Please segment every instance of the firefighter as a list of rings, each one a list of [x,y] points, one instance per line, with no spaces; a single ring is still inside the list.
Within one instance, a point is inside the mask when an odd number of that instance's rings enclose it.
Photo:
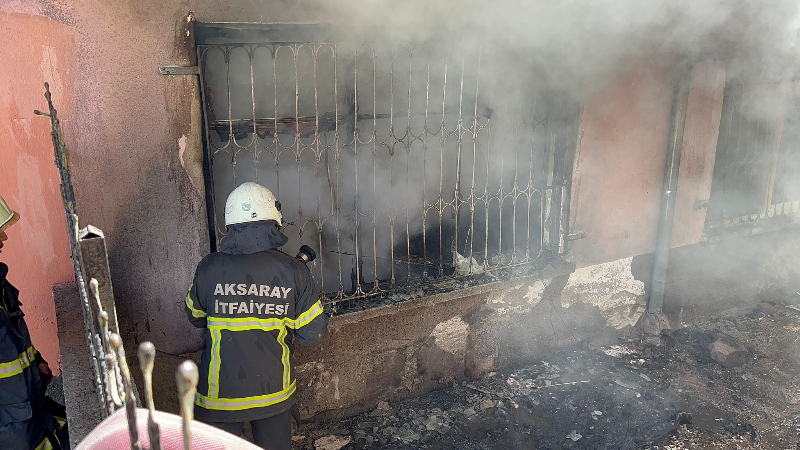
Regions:
[[[295,393],[296,384],[293,360],[293,340],[307,347],[317,346],[327,332],[328,317],[323,311],[319,292],[308,268],[303,262],[279,250],[289,239],[282,233],[283,221],[280,204],[270,190],[255,183],[243,183],[229,195],[225,207],[226,237],[219,252],[208,255],[199,264],[185,302],[188,318],[196,327],[205,328],[205,347],[201,361],[195,408],[195,418],[238,436],[242,434],[244,422],[250,422],[255,444],[264,449],[281,450],[291,448],[291,416],[297,414]]]
[[[50,409],[56,404],[45,396],[45,388],[52,378],[52,372],[47,363],[33,346],[24,318],[19,299],[19,292],[6,278],[9,269],[7,265],[0,261],[0,448],[11,450],[65,449],[68,445],[64,431],[65,419],[61,417],[54,417]],[[4,199],[0,196],[0,253],[8,236],[5,232],[19,220],[19,214],[11,210]],[[59,437],[63,442],[63,446],[59,445]]]

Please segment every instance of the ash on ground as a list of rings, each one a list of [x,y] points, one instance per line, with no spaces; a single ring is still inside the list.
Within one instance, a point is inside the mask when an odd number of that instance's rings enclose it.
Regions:
[[[343,420],[304,424],[295,430],[294,449],[562,449],[775,449],[798,448],[800,360],[796,355],[800,336],[800,307],[770,302],[746,311],[740,310],[712,319],[661,333],[660,346],[634,335],[622,337],[612,345],[597,348],[588,341],[576,348],[559,351],[544,360],[484,377],[393,403],[381,402],[373,411]]]

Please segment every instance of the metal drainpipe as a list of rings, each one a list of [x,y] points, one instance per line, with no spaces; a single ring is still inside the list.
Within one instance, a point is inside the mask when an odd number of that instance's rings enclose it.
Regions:
[[[675,65],[673,79],[673,94],[666,162],[659,218],[651,286],[648,301],[648,313],[654,314],[661,313],[664,299],[670,243],[673,223],[678,178],[690,84],[691,66],[688,61],[684,60]]]

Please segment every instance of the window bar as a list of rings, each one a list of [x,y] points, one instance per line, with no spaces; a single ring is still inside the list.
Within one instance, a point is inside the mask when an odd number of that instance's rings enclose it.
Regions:
[[[303,197],[302,192],[301,161],[302,144],[300,136],[299,86],[299,74],[298,63],[299,53],[303,46],[295,44],[291,46],[293,59],[295,77],[294,81],[295,89],[294,95],[295,117],[295,128],[294,141],[292,146],[297,168],[297,175],[296,179],[297,183],[298,202],[296,224],[294,224],[298,231],[299,235],[302,240],[303,226],[302,201]]]
[[[334,135],[336,174],[336,189],[333,193],[332,198],[332,211],[335,217],[336,239],[336,249],[338,269],[339,288],[336,299],[342,299],[345,295],[343,280],[344,273],[342,259],[341,232],[341,211],[338,194],[341,190],[340,180],[341,142],[341,136],[339,128],[339,96],[338,63],[340,46],[332,46],[334,78]]]
[[[554,232],[557,232],[554,225],[557,221],[554,211],[558,204],[555,185],[557,181],[557,160],[558,156],[557,149],[557,133],[552,130],[545,133],[545,139],[544,146],[550,147],[546,157],[547,165],[543,167],[543,176],[542,191],[544,195],[541,204],[543,209],[540,215],[541,218],[539,250],[536,259],[546,250],[550,251],[553,247]],[[545,237],[545,230],[548,232]]]
[[[460,81],[459,85],[458,114],[458,119],[455,130],[455,136],[457,140],[456,171],[456,177],[454,189],[453,205],[454,235],[452,243],[454,274],[459,275],[458,261],[457,257],[459,253],[458,242],[459,244],[459,230],[461,199],[460,185],[461,181],[461,167],[463,135],[465,131],[463,127],[463,99],[464,81],[465,63],[466,55],[462,53],[462,59]]]
[[[741,88],[742,92],[737,97],[737,102],[734,106],[738,121],[736,144],[733,157],[726,159],[726,163],[724,177],[727,180],[730,174],[732,179],[735,179],[735,173],[731,174],[730,172],[735,172],[735,167],[732,167],[735,162],[738,158],[740,152],[741,142],[741,133],[743,126],[743,117],[739,108],[745,96],[745,88],[742,84]],[[727,209],[723,207],[723,224],[730,224],[735,223],[727,218],[733,218],[735,211],[726,214]],[[723,202],[726,203],[727,195],[723,195]]]
[[[726,221],[725,218],[725,189],[727,186],[727,178],[729,161],[732,149],[733,140],[730,132],[734,123],[734,118],[736,111],[736,106],[740,98],[736,91],[736,84],[732,85],[727,94],[731,96],[732,102],[728,119],[727,132],[725,135],[725,143],[723,147],[722,162],[720,166],[721,170],[719,197],[718,226],[724,226]]]
[[[317,251],[319,255],[318,269],[320,284],[320,293],[323,297],[326,291],[325,286],[325,277],[323,260],[325,256],[323,253],[323,225],[325,221],[322,216],[322,205],[323,201],[322,196],[321,152],[328,152],[324,145],[320,150],[320,144],[321,138],[320,134],[319,105],[319,94],[317,78],[318,58],[318,52],[322,46],[315,44],[312,48],[313,76],[314,100],[315,128],[314,129],[314,140],[313,142],[316,166],[317,190],[318,195],[317,210],[317,220],[316,224],[317,232]]]
[[[742,160],[744,156],[746,156],[748,152],[748,143],[749,139],[740,139],[738,143],[736,157],[734,161],[735,179],[739,184],[744,177]],[[742,218],[745,214],[746,207],[740,202],[737,204],[734,203],[735,207],[732,217],[737,223],[742,223]],[[740,108],[739,113],[740,119],[745,122],[745,130],[749,130],[752,122],[750,118],[745,116],[744,111]],[[747,89],[747,98],[748,101],[752,99],[751,90]],[[742,197],[740,193],[738,193],[740,198]],[[740,130],[740,138],[741,136],[741,128]]]
[[[471,182],[470,196],[469,200],[470,204],[469,245],[469,274],[473,273],[474,249],[474,244],[475,198],[475,192],[477,157],[478,135],[479,131],[478,116],[478,102],[480,91],[480,78],[482,58],[482,48],[478,56],[478,63],[476,79],[475,96],[472,126],[472,159]]]
[[[755,140],[748,143],[746,155],[746,159],[740,163],[745,174],[745,178],[750,186],[754,186],[760,184],[763,189],[763,180],[759,180],[761,173],[758,169],[763,165],[763,155],[766,149],[766,131],[762,125],[760,117],[750,121],[755,123]],[[759,218],[760,205],[755,206],[752,195],[748,195],[745,213],[745,222],[751,222]],[[763,134],[763,142],[760,142]],[[761,181],[761,184],[756,182]]]
[[[378,273],[377,236],[377,194],[376,173],[378,148],[377,125],[377,59],[376,50],[373,44],[371,48],[372,60],[372,109],[373,107],[372,118],[373,126],[371,135],[372,151],[372,181],[373,187],[372,210],[372,242],[373,256],[374,278],[372,292],[377,292],[379,289],[378,280],[379,278]]]
[[[255,81],[254,70],[254,58],[255,48],[252,46],[248,46],[247,51],[249,60],[250,70],[251,103],[252,107],[252,122],[253,129],[252,140],[251,144],[253,147],[252,151],[253,155],[253,164],[255,176],[255,182],[258,183],[258,139],[256,117]]]
[[[281,146],[278,130],[278,119],[279,115],[278,108],[278,83],[277,70],[278,54],[282,46],[278,45],[272,47],[272,62],[273,74],[274,100],[273,129],[273,146],[272,150],[275,163],[276,176],[275,181],[276,190],[275,195],[280,199],[280,172],[279,167],[281,150],[282,144]]]
[[[361,219],[358,200],[358,158],[360,139],[359,141],[358,122],[358,76],[357,72],[358,68],[358,49],[354,49],[353,66],[354,77],[353,90],[353,148],[354,156],[353,158],[354,164],[354,252],[355,258],[353,262],[355,269],[355,286],[354,293],[356,296],[364,294],[361,284],[361,264],[360,243],[359,231]]]
[[[485,204],[484,237],[484,260],[483,267],[487,270],[491,267],[490,263],[489,242],[490,238],[489,229],[489,220],[492,197],[490,191],[491,173],[490,169],[492,160],[491,144],[492,140],[492,124],[494,119],[490,117],[487,121],[486,127],[487,141],[487,155],[486,178],[483,196],[484,206]],[[491,109],[493,105],[493,91],[490,92],[489,108]]]
[[[564,230],[563,226],[567,219],[565,216],[565,202],[567,198],[567,185],[566,181],[568,176],[565,172],[568,166],[567,151],[570,142],[566,133],[566,128],[558,128],[558,132],[561,137],[560,141],[562,148],[558,153],[556,160],[556,165],[557,175],[555,179],[556,187],[556,196],[557,200],[555,203],[557,210],[557,215],[553,227],[554,238],[552,246],[552,252],[556,255],[560,255],[564,253],[563,247],[564,243]],[[565,123],[561,126],[565,127],[569,124]]]
[[[501,151],[499,183],[499,188],[497,192],[498,208],[499,208],[498,219],[498,239],[497,262],[496,267],[503,265],[503,215],[503,211],[505,204],[505,199],[507,195],[505,191],[505,179],[504,175],[506,167],[506,152]],[[507,140],[510,132],[510,127],[506,123],[507,133],[500,133],[501,139],[501,143]]]
[[[527,198],[526,231],[526,240],[524,261],[526,262],[530,259],[531,237],[531,217],[533,192],[535,191],[533,184],[533,167],[535,156],[536,147],[535,142],[535,135],[538,125],[536,118],[538,95],[534,97],[532,116],[530,127],[530,144],[529,177],[526,183],[525,192],[525,197]],[[540,215],[540,221],[544,221],[546,211],[542,211],[542,207],[545,203],[543,198],[539,205]],[[548,174],[544,173],[542,177],[542,184],[548,183]],[[549,160],[553,155],[546,153],[545,159]],[[540,225],[540,236],[542,233],[542,228]],[[516,254],[516,244],[514,253]]]
[[[446,143],[446,131],[445,120],[446,102],[447,80],[447,75],[449,67],[449,58],[445,55],[443,80],[442,105],[442,113],[440,133],[440,165],[438,207],[439,231],[439,256],[438,260],[439,270],[439,277],[443,277],[444,273],[443,267],[444,259],[443,246],[444,242],[443,237],[443,211],[444,207],[443,192],[444,168],[444,154]]]
[[[394,159],[396,139],[394,131],[394,50],[390,50],[390,81],[389,104],[389,131],[386,144],[389,154],[390,186],[394,186]],[[389,200],[389,204],[387,217],[389,222],[390,230],[390,239],[389,243],[390,253],[390,284],[393,288],[396,284],[394,241],[394,224],[396,213],[395,196],[391,195]],[[378,273],[376,269],[375,274],[377,285]],[[373,203],[377,208],[377,196]],[[375,131],[375,137],[377,140],[377,128]],[[373,114],[377,117],[377,109]],[[375,262],[377,268],[377,252]],[[375,101],[372,108],[376,108]],[[373,183],[375,181],[373,176]]]
[[[412,47],[409,51],[408,86],[407,97],[407,112],[405,136],[406,142],[406,188],[407,192],[411,192],[410,174],[410,167],[411,149],[416,138],[413,134],[411,125],[412,95],[412,75],[414,51]],[[406,269],[407,273],[406,280],[407,284],[411,282],[411,264],[410,231],[410,222],[408,198],[404,198],[403,204],[406,221],[406,235],[407,265]],[[423,198],[423,206],[424,204],[424,196]]]
[[[226,78],[227,100],[228,123],[229,129],[229,140],[227,145],[230,147],[232,170],[232,179],[234,188],[237,186],[236,181],[236,171],[237,155],[235,137],[233,130],[233,122],[232,111],[231,94],[230,71],[230,56],[232,49],[228,48],[225,52]]]
[[[428,138],[430,134],[429,122],[430,88],[430,56],[426,61],[426,75],[424,124],[422,136],[423,136],[423,166],[421,203],[422,225],[423,266],[422,278],[425,282],[428,278],[428,263],[427,240],[427,215],[432,206],[427,203],[427,170],[428,148]]]
[[[517,124],[515,128],[515,140],[514,169],[514,173],[512,197],[512,221],[511,225],[512,229],[512,234],[511,255],[510,264],[512,265],[517,262],[517,231],[516,227],[517,221],[517,205],[519,196],[521,192],[519,188],[519,175],[518,171],[519,165],[520,139],[520,129],[524,124],[524,120],[522,114],[522,105],[520,104],[517,120]]]

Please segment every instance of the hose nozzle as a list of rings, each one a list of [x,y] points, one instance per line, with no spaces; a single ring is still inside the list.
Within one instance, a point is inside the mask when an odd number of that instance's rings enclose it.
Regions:
[[[307,264],[315,260],[317,256],[315,252],[312,248],[307,245],[303,245],[299,250],[298,255],[297,253],[296,258],[306,264]]]

